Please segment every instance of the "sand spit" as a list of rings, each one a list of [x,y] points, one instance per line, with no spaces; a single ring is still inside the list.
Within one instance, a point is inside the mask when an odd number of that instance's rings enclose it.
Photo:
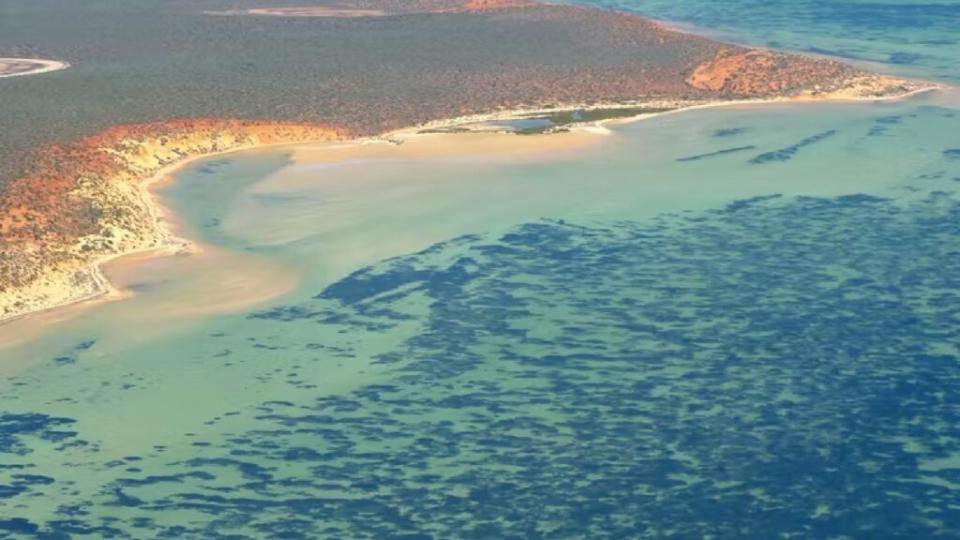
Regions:
[[[20,58],[0,58],[0,78],[41,74],[61,70],[70,67],[69,63],[55,60]]]
[[[296,164],[337,163],[383,159],[490,158],[514,160],[575,156],[575,151],[584,149],[601,142],[602,138],[597,136],[596,131],[587,126],[577,126],[570,131],[546,136],[518,137],[510,133],[468,129],[454,133],[434,132],[411,128],[390,133],[381,137],[362,139],[340,143],[300,144],[289,147],[291,161]]]

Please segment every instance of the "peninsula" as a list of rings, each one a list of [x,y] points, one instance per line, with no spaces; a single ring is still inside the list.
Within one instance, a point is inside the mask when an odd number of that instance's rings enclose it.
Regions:
[[[563,115],[572,111],[595,111],[586,117],[603,120],[605,110],[660,111],[715,104],[794,99],[872,99],[902,96],[932,85],[873,74],[837,61],[734,46],[675,31],[633,15],[584,7],[547,5],[524,0],[406,0],[294,1],[283,7],[242,0],[174,1],[154,4],[152,16],[124,11],[108,14],[80,3],[64,4],[65,16],[75,23],[67,36],[57,24],[37,18],[29,34],[15,30],[0,36],[0,55],[22,55],[28,43],[42,43],[42,56],[66,59],[73,68],[55,77],[16,77],[0,81],[4,127],[0,132],[0,321],[96,296],[107,289],[96,265],[114,256],[172,245],[173,239],[158,218],[145,186],[168,168],[192,157],[270,144],[340,140],[376,136],[416,125],[444,129],[459,123],[532,111]],[[24,74],[43,64],[0,60],[0,76]],[[100,30],[105,16],[117,31],[105,36]],[[25,10],[18,16],[32,17],[29,6],[4,9]],[[119,69],[136,76],[112,77]]]

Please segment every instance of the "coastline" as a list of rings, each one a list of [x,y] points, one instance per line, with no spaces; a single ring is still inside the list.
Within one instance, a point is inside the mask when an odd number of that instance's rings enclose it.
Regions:
[[[132,293],[119,291],[106,276],[103,267],[124,258],[134,256],[152,258],[187,253],[199,253],[201,248],[192,240],[175,234],[169,226],[175,221],[174,213],[159,201],[154,190],[175,180],[176,173],[196,162],[219,156],[245,151],[336,142],[338,147],[353,147],[377,143],[401,144],[426,132],[449,129],[458,130],[444,135],[455,136],[479,124],[508,121],[567,111],[593,111],[611,109],[664,109],[657,112],[582,122],[575,122],[562,126],[563,130],[601,136],[611,134],[605,126],[638,121],[662,115],[712,108],[796,103],[861,102],[899,100],[945,88],[945,85],[923,81],[913,81],[916,87],[897,95],[855,96],[852,91],[818,95],[731,100],[648,100],[571,104],[546,107],[532,107],[496,110],[489,113],[469,115],[428,122],[368,137],[270,142],[254,142],[224,149],[187,155],[166,164],[133,186],[138,202],[147,210],[150,241],[147,246],[103,255],[67,272],[81,273],[86,279],[82,285],[75,283],[71,290],[61,292],[58,300],[35,305],[30,309],[0,317],[0,326],[30,317],[78,305],[89,307],[105,302],[126,298]],[[514,130],[505,129],[498,132],[506,136]]]

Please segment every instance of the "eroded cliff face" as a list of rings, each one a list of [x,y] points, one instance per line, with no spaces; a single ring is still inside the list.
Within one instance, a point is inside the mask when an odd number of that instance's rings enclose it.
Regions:
[[[161,247],[171,242],[170,235],[159,223],[145,192],[145,180],[153,177],[165,167],[191,157],[262,145],[339,139],[348,136],[347,131],[328,126],[232,120],[198,119],[116,127],[69,145],[49,148],[34,174],[18,179],[7,186],[0,204],[0,320],[46,307],[61,304],[103,292],[104,285],[93,265],[96,261],[114,255]]]

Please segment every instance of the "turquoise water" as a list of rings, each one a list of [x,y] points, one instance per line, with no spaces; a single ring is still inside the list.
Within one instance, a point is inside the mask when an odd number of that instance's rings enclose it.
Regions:
[[[194,238],[296,274],[298,286],[264,305],[237,313],[158,321],[147,316],[165,299],[189,304],[199,288],[219,285],[223,275],[198,275],[196,288],[184,288],[184,276],[160,266],[135,283],[139,296],[90,309],[44,336],[0,353],[16,369],[0,382],[0,538],[587,538],[956,537],[960,528],[960,367],[960,100],[950,92],[894,103],[776,106],[692,111],[617,127],[612,135],[580,149],[523,157],[383,158],[326,163],[292,162],[287,151],[227,155],[187,169],[165,194]],[[794,18],[769,26],[825,48],[832,45],[838,20]],[[899,27],[861,38],[874,51],[900,47]],[[712,19],[731,18],[735,5],[714,3]],[[934,61],[909,66],[934,76]],[[931,58],[943,53],[939,45],[927,45]]]

